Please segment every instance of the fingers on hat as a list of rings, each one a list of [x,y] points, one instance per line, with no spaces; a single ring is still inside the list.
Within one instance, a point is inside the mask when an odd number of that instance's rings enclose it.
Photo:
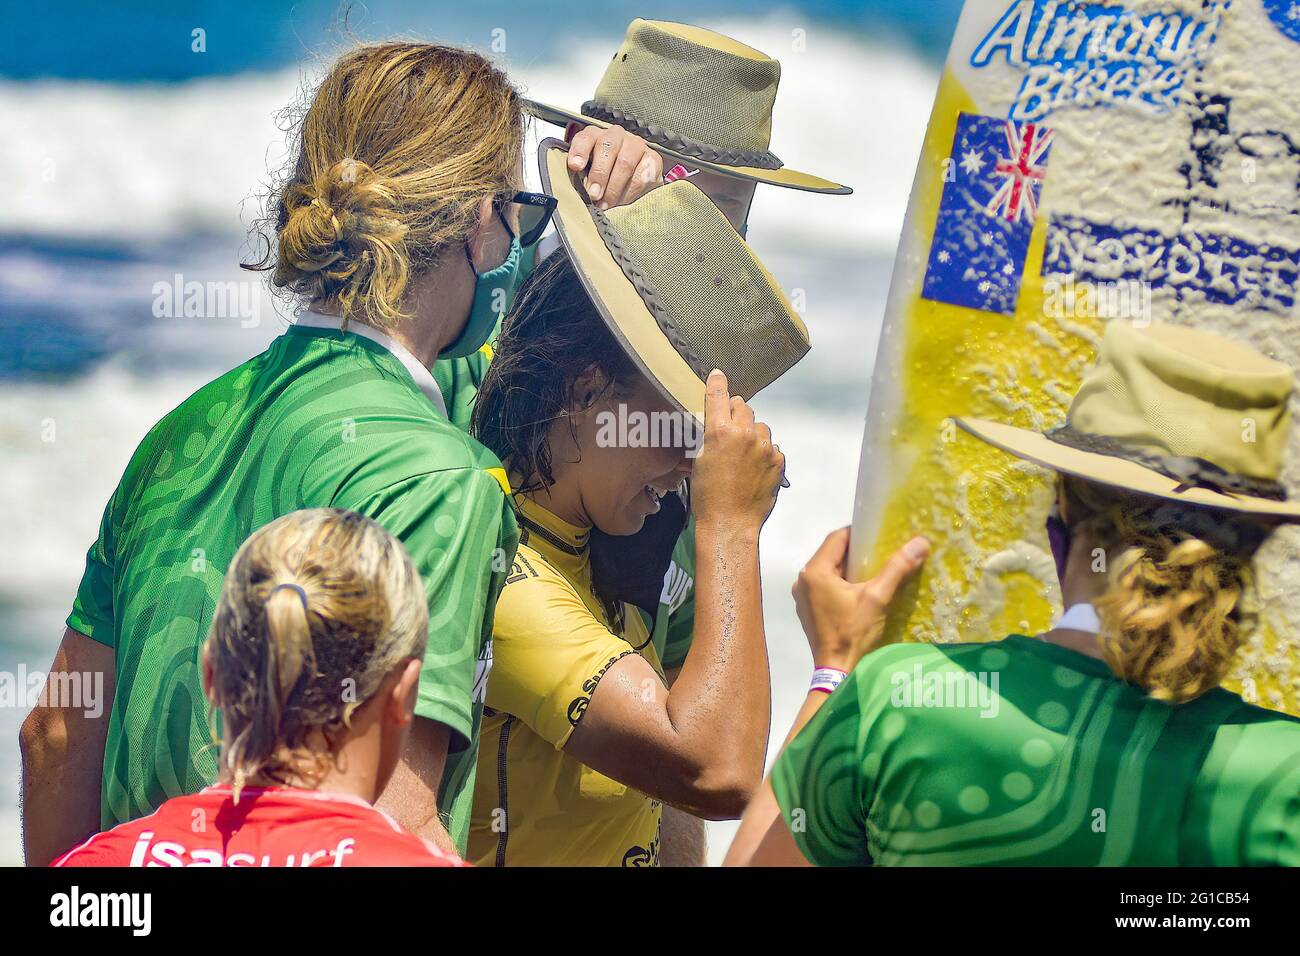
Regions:
[[[740,395],[733,395],[730,399],[732,421],[744,425],[752,426],[755,420],[753,410],[744,400]]]
[[[730,421],[730,399],[726,376],[721,370],[714,369],[710,374],[706,383],[706,428],[710,423],[715,425]]]

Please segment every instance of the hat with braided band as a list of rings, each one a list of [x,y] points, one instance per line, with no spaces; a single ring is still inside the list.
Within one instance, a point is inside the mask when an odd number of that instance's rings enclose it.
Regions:
[[[558,124],[619,125],[644,138],[659,151],[684,164],[736,178],[820,193],[851,194],[849,187],[786,167],[770,148],[772,111],[780,75],[780,62],[727,36],[700,27],[670,22],[635,19],[591,98],[578,111],[525,99],[524,108],[541,119]]]
[[[703,422],[706,378],[714,367],[726,373],[730,392],[747,400],[798,362],[810,348],[807,329],[774,278],[715,205],[687,179],[652,189],[631,203],[602,211],[593,206],[567,167],[567,145],[557,139],[545,139],[540,146],[539,162],[544,189],[557,199],[555,220],[560,241],[585,289],[618,342],[641,371],[672,404]]]
[[[1042,433],[979,419],[955,419],[963,429],[1002,450],[1060,472],[1157,497],[1291,521],[1300,520],[1300,502],[1290,500],[1280,479],[1290,423],[1289,400],[1295,384],[1291,368],[1236,342],[1202,330],[1159,324],[1142,327],[1114,320],[1106,327],[1096,365],[1086,373],[1063,425]]]

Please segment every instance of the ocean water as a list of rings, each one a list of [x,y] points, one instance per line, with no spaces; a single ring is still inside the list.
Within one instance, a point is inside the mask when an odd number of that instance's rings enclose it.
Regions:
[[[246,237],[271,171],[281,167],[287,151],[275,113],[296,97],[318,65],[305,63],[169,82],[0,77],[1,174],[17,186],[0,206],[0,462],[0,673],[48,668],[104,505],[137,443],[157,419],[200,385],[262,349],[285,324],[286,307],[236,263],[250,252]],[[807,358],[754,402],[788,459],[790,482],[763,534],[764,600],[773,679],[772,746],[778,745],[804,696],[811,660],[788,593],[797,571],[828,530],[849,522],[862,421],[894,248],[937,78],[933,58],[863,29],[841,29],[829,20],[788,9],[755,18],[693,18],[783,59],[784,71],[774,122],[773,148],[788,164],[852,184],[857,192],[847,199],[760,187],[751,218],[750,241],[803,310],[814,344]],[[581,42],[555,44],[529,56],[505,52],[499,59],[532,96],[572,105],[587,99],[628,17],[584,25]],[[17,729],[27,707],[0,705],[0,864],[19,861]],[[157,285],[190,282],[233,283],[241,304],[224,318],[161,317]],[[710,824],[711,859],[721,860],[734,825]],[[797,29],[806,31],[802,49],[792,42]]]

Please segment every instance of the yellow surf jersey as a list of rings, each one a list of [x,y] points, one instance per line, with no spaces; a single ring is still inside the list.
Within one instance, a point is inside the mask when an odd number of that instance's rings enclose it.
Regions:
[[[614,634],[592,589],[588,545],[589,529],[574,526],[520,496],[520,546],[495,611],[492,666],[487,690],[467,858],[477,865],[658,866],[661,804],[641,792],[607,778],[562,751],[605,672],[626,654],[641,653],[662,677],[662,669],[640,614],[625,605],[623,634]]]

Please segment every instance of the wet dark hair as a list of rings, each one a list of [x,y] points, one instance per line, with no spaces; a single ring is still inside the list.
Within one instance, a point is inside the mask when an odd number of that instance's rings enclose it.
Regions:
[[[558,251],[545,258],[522,285],[499,334],[491,364],[478,391],[471,432],[511,470],[515,495],[543,490],[554,483],[549,437],[551,426],[575,405],[577,380],[594,367],[605,374],[606,390],[591,399],[596,402],[607,392],[625,394],[641,375],[599,315],[566,254]],[[593,591],[602,604],[610,630],[621,634],[626,620],[614,571],[593,545],[592,559]],[[592,530],[593,541],[603,533]]]
[[[494,348],[494,356],[478,392],[470,429],[480,442],[496,454],[519,482],[516,494],[543,490],[554,483],[549,435],[551,425],[573,407],[578,379],[593,368],[601,370],[614,393],[626,393],[641,375],[607,327],[584,288],[567,255],[557,251],[543,260],[521,287]]]

